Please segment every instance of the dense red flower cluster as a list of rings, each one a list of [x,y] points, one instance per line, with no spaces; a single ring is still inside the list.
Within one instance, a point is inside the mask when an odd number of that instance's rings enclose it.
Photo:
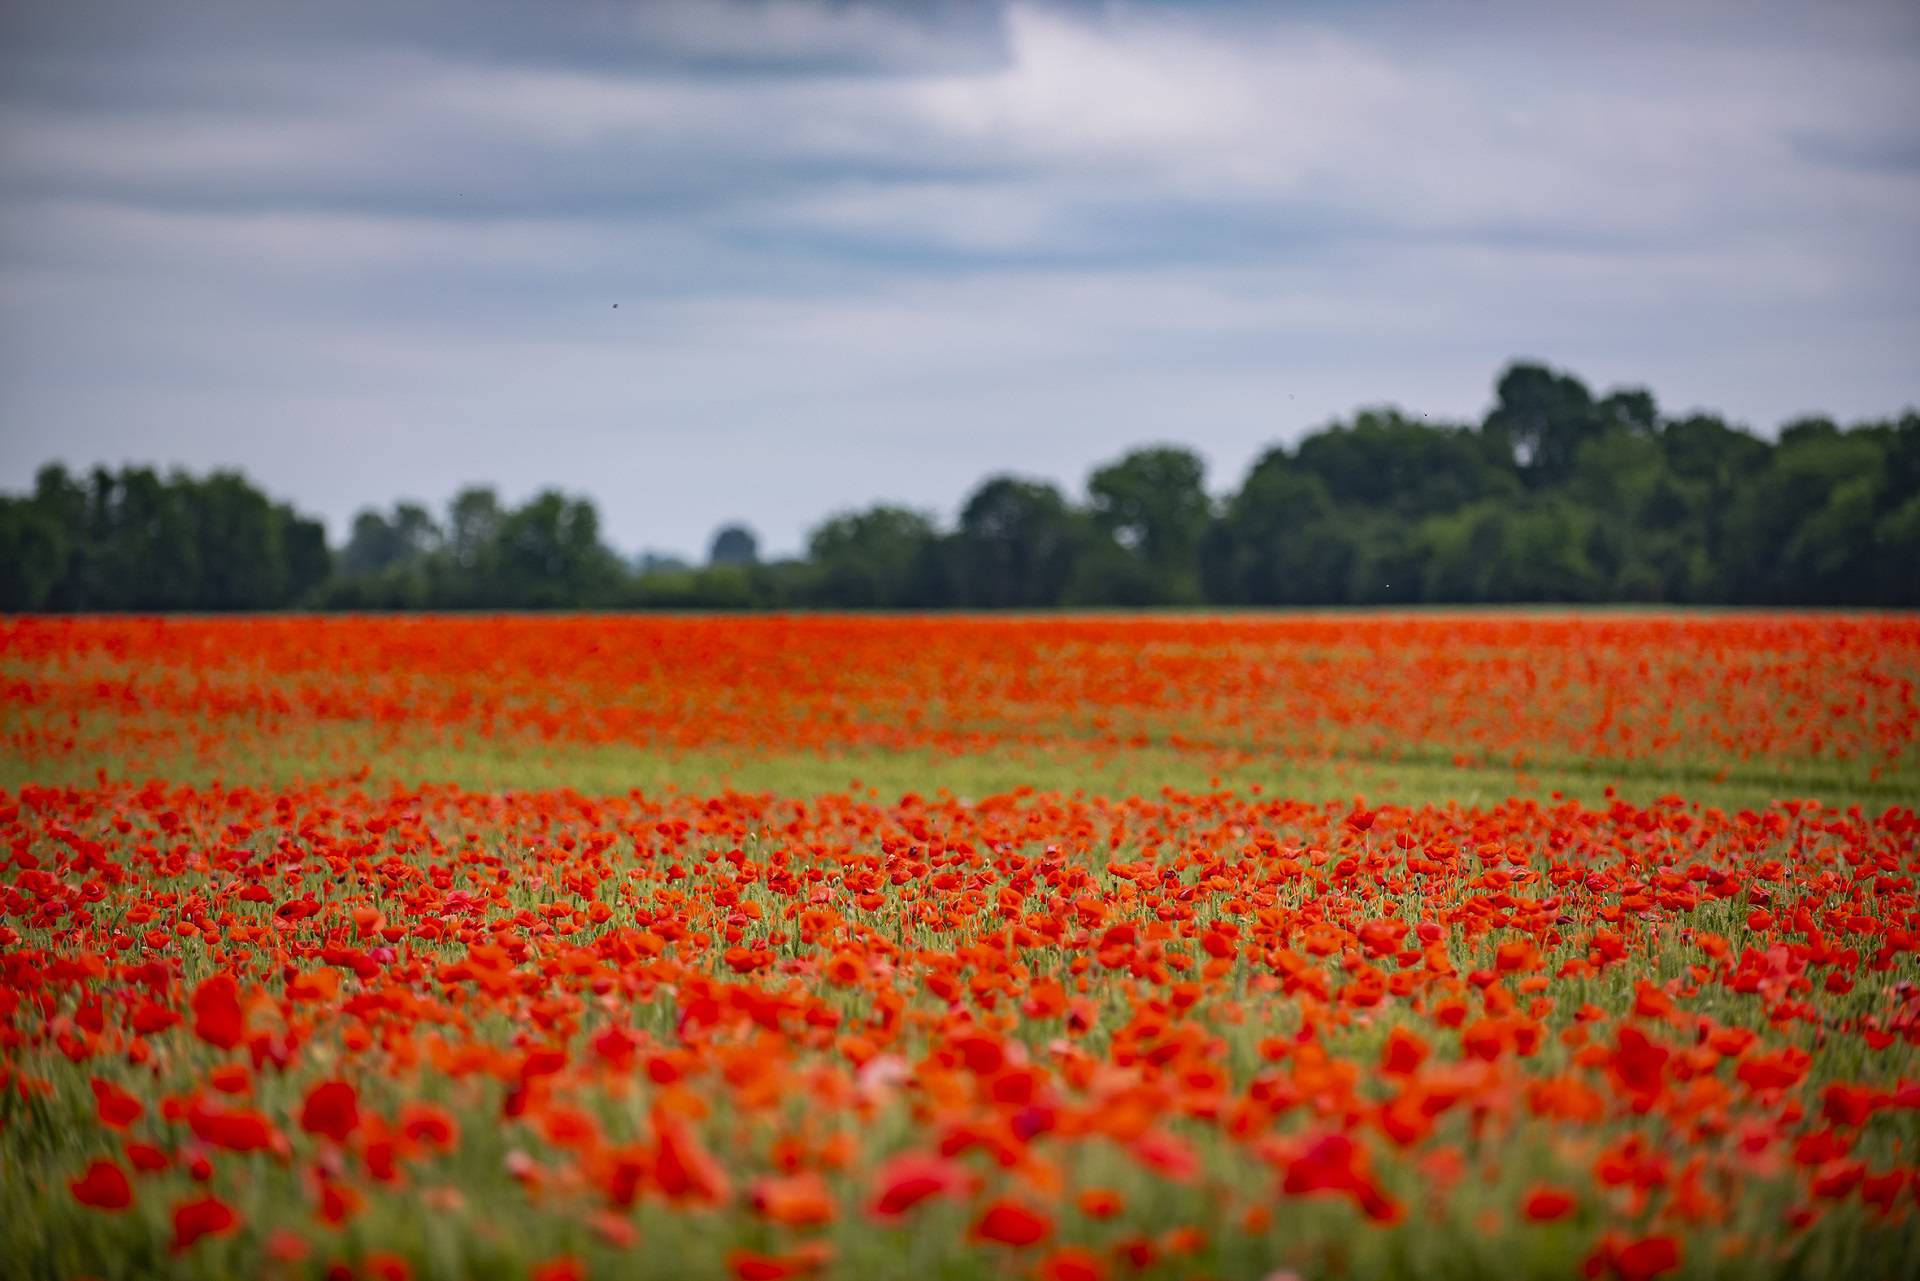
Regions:
[[[1920,621],[1911,616],[1359,614],[1181,618],[782,617],[30,619],[0,621],[8,742],[19,755],[169,758],[243,744],[243,751],[306,727],[352,725],[401,742],[529,741],[792,751],[855,748],[978,751],[1025,744],[1117,749],[1150,744],[1222,759],[1318,759],[1345,755],[1483,763],[1658,762],[1706,777],[1733,766],[1852,762],[1863,775],[1920,767]]]
[[[1647,1279],[1738,1264],[1741,1274],[1888,1275],[1909,1264],[1920,1208],[1919,818],[1790,802],[1732,814],[1675,803],[1354,809],[1220,793],[1112,800],[1024,793],[979,800],[470,794],[453,790],[205,790],[157,785],[25,789],[0,797],[0,1223],[7,1256],[32,1274],[109,1274],[132,1260],[204,1274],[614,1276],[636,1257],[669,1275],[1023,1275],[1069,1281],[1146,1276],[1419,1275],[1442,1259],[1451,1271]],[[415,638],[438,655],[463,625],[433,623]]]

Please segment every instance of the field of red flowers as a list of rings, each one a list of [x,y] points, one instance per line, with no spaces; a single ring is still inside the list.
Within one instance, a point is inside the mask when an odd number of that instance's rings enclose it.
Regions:
[[[1920,1276],[1920,819],[1914,812],[1920,619],[1828,616],[1360,615],[1230,619],[461,619],[0,621],[7,788],[0,816],[0,1272],[46,1277],[779,1278],[1868,1277]],[[462,789],[431,775],[463,752],[690,755],[719,748],[780,761],[890,752],[929,777],[917,790]],[[1673,783],[1662,798],[1448,795],[1444,774],[1398,802],[1298,794],[1288,771],[1337,756],[1530,770]],[[1108,793],[1061,783],[1059,760],[1134,751],[1151,761],[1266,762],[1268,784]],[[941,762],[1044,749],[1048,786],[956,796]],[[1733,806],[1711,799],[1722,779],[1778,780],[1777,801]],[[324,757],[293,784],[288,756]]]
[[[311,737],[315,727],[362,731],[339,741],[360,754],[384,744],[643,746],[676,753],[720,747],[811,754],[857,750],[965,755],[1065,744],[1092,754],[1158,746],[1219,761],[1295,762],[1345,756],[1550,767],[1577,764],[1707,777],[1729,772],[1773,780],[1824,769],[1853,782],[1920,773],[1920,622],[1908,616],[1359,614],[1264,617],[511,617],[0,620],[0,683],[8,710],[4,747],[36,762],[117,760],[136,774],[208,756],[232,770],[295,739],[322,756],[339,745]],[[315,766],[350,769],[352,755]]]

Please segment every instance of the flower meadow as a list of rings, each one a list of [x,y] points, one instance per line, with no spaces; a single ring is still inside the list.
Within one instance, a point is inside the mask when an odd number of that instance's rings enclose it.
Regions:
[[[1119,1278],[1898,1277],[1920,1276],[1920,711],[1920,620],[1895,616],[1363,614],[1278,617],[107,619],[0,621],[6,784],[0,816],[0,1273],[33,1277],[598,1278]],[[1181,782],[1111,785],[1113,760]]]
[[[644,745],[679,752],[719,747],[817,754],[863,749],[973,754],[1065,744],[1091,754],[1161,746],[1223,762],[1254,760],[1266,767],[1336,756],[1433,759],[1451,766],[1591,763],[1706,779],[1736,770],[1774,781],[1805,767],[1839,766],[1829,782],[1920,776],[1920,627],[1906,615],[1356,614],[1186,617],[1008,616],[493,617],[0,620],[10,750],[31,760],[125,758],[135,767],[198,756],[253,758],[316,726],[364,728],[350,745],[511,742],[593,747]],[[305,743],[316,771],[357,766],[326,740]]]

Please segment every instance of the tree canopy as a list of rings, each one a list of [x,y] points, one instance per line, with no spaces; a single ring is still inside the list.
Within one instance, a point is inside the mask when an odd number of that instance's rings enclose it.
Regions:
[[[1920,606],[1920,414],[1842,426],[1826,418],[1800,418],[1769,440],[1707,412],[1668,417],[1645,388],[1619,388],[1598,397],[1574,374],[1522,361],[1497,378],[1494,405],[1479,423],[1438,421],[1374,407],[1262,453],[1234,491],[1210,494],[1201,456],[1179,444],[1149,444],[1094,467],[1080,503],[1046,480],[1004,473],[986,479],[967,497],[951,530],[926,513],[888,504],[833,514],[812,531],[801,558],[764,562],[753,530],[738,521],[716,530],[705,567],[648,554],[631,566],[605,545],[592,502],[549,489],[512,508],[487,487],[462,490],[440,515],[411,500],[357,514],[342,547],[330,550],[322,526],[227,470],[200,477],[136,467],[76,474],[49,464],[30,493],[0,498],[0,610],[488,609],[493,608],[1042,608],[1061,606],[1626,602]]]

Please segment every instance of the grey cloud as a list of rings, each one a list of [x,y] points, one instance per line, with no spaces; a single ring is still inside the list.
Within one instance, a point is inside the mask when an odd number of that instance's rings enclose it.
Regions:
[[[892,497],[950,510],[983,471],[1012,465],[1077,484],[1091,464],[1139,440],[1174,437],[1201,445],[1226,485],[1267,442],[1381,399],[1455,417],[1478,413],[1497,364],[1518,353],[1564,361],[1597,382],[1644,381],[1676,405],[1715,404],[1764,427],[1808,407],[1869,414],[1915,398],[1920,47],[1905,6],[1838,5],[1820,22],[1789,5],[1461,6],[650,4],[436,5],[243,6],[14,4],[0,21],[0,483],[20,485],[46,457],[234,463],[342,525],[355,505],[491,478],[513,493],[552,483],[592,492],[621,543],[697,547],[715,522],[744,514],[779,548],[832,508]]]

